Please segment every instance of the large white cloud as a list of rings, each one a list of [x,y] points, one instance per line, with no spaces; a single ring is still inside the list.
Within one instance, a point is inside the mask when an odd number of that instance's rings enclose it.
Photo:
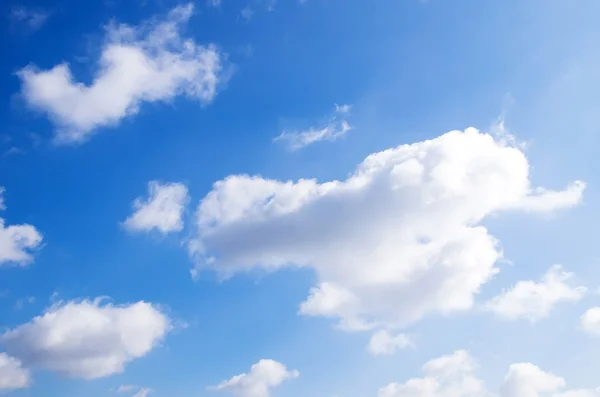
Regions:
[[[0,392],[10,390],[25,388],[29,386],[31,382],[29,372],[23,368],[20,361],[4,353],[0,353]]]
[[[539,282],[533,281],[520,281],[515,286],[492,299],[484,305],[489,310],[502,317],[513,320],[521,318],[527,319],[532,322],[537,321],[548,316],[552,308],[557,304],[561,302],[577,302],[583,297],[587,290],[585,286],[572,286],[567,282],[573,277],[572,273],[565,272],[559,264],[551,267]]]
[[[172,9],[163,21],[151,20],[137,26],[111,24],[106,27],[106,38],[102,50],[97,72],[90,86],[74,80],[68,64],[62,63],[48,70],[39,70],[33,66],[28,66],[18,72],[22,82],[22,93],[27,104],[34,108],[47,113],[57,126],[57,138],[61,141],[78,142],[88,138],[95,128],[116,125],[127,116],[137,113],[143,102],[168,101],[178,95],[185,95],[206,104],[212,101],[216,94],[222,73],[222,57],[214,45],[203,46],[198,44],[191,38],[182,37],[181,32],[193,12],[192,3]]]
[[[149,231],[156,229],[164,234],[177,231],[181,231],[183,227],[183,221],[182,216],[186,206],[189,201],[188,190],[186,186],[180,183],[175,183],[161,184],[155,180],[148,183],[148,189],[149,195],[148,199],[138,198],[133,202],[134,213],[124,221],[124,226],[128,229],[134,231]]]
[[[577,389],[565,390],[566,384],[564,379],[554,374],[545,371],[530,363],[515,363],[510,366],[498,393],[491,392],[487,390],[483,381],[477,377],[477,363],[467,351],[460,350],[449,355],[434,359],[426,363],[422,369],[424,376],[420,378],[415,378],[402,382],[391,383],[379,390],[379,397],[526,397],[595,397],[600,396],[599,389]]]
[[[25,366],[53,371],[68,377],[92,379],[122,372],[126,363],[146,355],[160,342],[171,328],[170,319],[150,303],[142,302],[127,305],[117,306],[108,303],[102,304],[101,299],[93,301],[72,301],[55,305],[41,315],[22,325],[1,335],[0,342],[10,354],[22,361]]]
[[[33,226],[28,224],[12,225],[7,226],[4,219],[0,217],[0,266],[7,265],[18,265],[25,266],[33,261],[32,251],[39,247],[42,241],[42,236],[38,230]],[[3,193],[5,188],[0,187],[0,211],[5,209]]]
[[[580,202],[584,188],[584,182],[574,181],[565,190],[556,191],[532,187],[529,178],[529,165],[524,153],[507,139],[495,140],[492,136],[471,128],[464,131],[453,131],[431,140],[396,147],[368,156],[347,179],[320,183],[313,179],[302,179],[294,182],[266,179],[259,176],[235,175],[215,183],[212,190],[201,202],[197,211],[198,237],[189,247],[198,262],[195,271],[214,268],[224,277],[255,268],[273,271],[286,266],[308,267],[315,270],[319,281],[300,308],[300,313],[340,318],[342,326],[353,329],[364,329],[379,325],[406,325],[429,313],[449,313],[471,308],[480,287],[496,273],[495,262],[503,256],[498,242],[480,222],[491,214],[509,210],[534,211],[550,211],[573,206]]]
[[[253,365],[248,373],[237,375],[228,380],[224,381],[218,385],[208,389],[220,391],[227,391],[236,396],[243,397],[269,397],[271,390],[278,386],[286,380],[295,378],[299,376],[298,370],[289,370],[282,364],[276,361],[268,359],[263,359]]]

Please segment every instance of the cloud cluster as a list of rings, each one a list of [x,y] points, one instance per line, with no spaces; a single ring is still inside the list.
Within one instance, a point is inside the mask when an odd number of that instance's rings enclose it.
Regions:
[[[227,391],[238,397],[269,397],[270,393],[273,388],[278,386],[286,380],[296,378],[300,375],[297,370],[289,370],[282,364],[276,361],[267,359],[263,359],[253,365],[248,373],[237,375],[228,380],[224,381],[218,385],[208,389],[220,391]]]
[[[7,226],[4,219],[0,217],[0,267],[4,265],[18,265],[25,266],[33,261],[32,251],[38,248],[42,241],[42,236],[38,230],[33,226],[28,224],[12,225]],[[0,186],[0,211],[5,209],[3,194],[5,189]]]
[[[125,220],[124,225],[128,230],[135,231],[150,231],[155,229],[164,234],[177,231],[181,231],[183,227],[183,221],[182,217],[186,206],[189,201],[188,190],[186,186],[180,183],[173,183],[161,184],[155,180],[148,183],[148,192],[149,197],[145,200],[142,198],[136,198],[132,205],[135,212]]]
[[[80,142],[88,138],[96,128],[117,125],[123,118],[137,113],[143,102],[169,101],[178,95],[185,95],[206,104],[213,100],[222,77],[222,56],[214,45],[203,46],[196,43],[193,39],[182,37],[181,32],[193,13],[193,4],[173,8],[162,21],[151,20],[137,26],[113,23],[106,27],[106,37],[96,75],[90,85],[74,81],[68,64],[63,63],[48,70],[40,70],[30,65],[20,70],[18,74],[22,82],[22,94],[28,105],[49,115],[57,126],[57,140],[65,142]]]
[[[567,283],[574,275],[564,271],[560,265],[556,265],[551,267],[539,282],[533,281],[520,281],[515,286],[496,297],[485,303],[485,308],[499,316],[512,320],[523,318],[528,320],[534,322],[547,317],[554,306],[561,302],[577,302],[586,294],[587,288],[583,286],[572,286]]]
[[[529,164],[523,152],[505,140],[496,140],[490,135],[469,127],[466,131],[452,131],[434,139],[396,147],[368,156],[347,179],[320,183],[313,179],[281,181],[246,175],[233,175],[215,183],[211,192],[204,197],[197,210],[197,237],[189,249],[197,260],[196,271],[213,268],[224,278],[256,268],[271,271],[288,266],[308,267],[315,270],[319,281],[300,308],[301,314],[339,318],[341,327],[357,330],[385,326],[405,326],[430,313],[449,313],[470,309],[479,290],[498,270],[494,264],[503,256],[498,242],[480,222],[489,215],[507,211],[546,212],[574,206],[580,202],[585,183],[577,181],[558,191],[532,187],[529,177]]]
[[[391,383],[379,390],[379,397],[481,397],[485,396],[494,397],[564,397],[568,396],[587,397],[595,397],[600,396],[600,389],[588,389],[564,390],[566,383],[563,378],[545,371],[530,363],[517,363],[511,365],[500,388],[499,394],[487,391],[484,382],[476,376],[477,364],[467,351],[459,350],[452,354],[428,361],[422,368],[423,377],[410,379],[402,383]]]
[[[22,362],[24,366],[56,372],[67,377],[87,379],[99,378],[122,372],[126,363],[149,353],[165,336],[171,328],[170,319],[151,304],[142,301],[134,304],[118,306],[108,303],[102,304],[101,299],[93,301],[73,301],[56,304],[40,316],[36,317],[29,322],[0,335],[0,343],[5,347],[7,352]]]
[[[334,141],[346,135],[352,128],[347,120],[351,107],[350,105],[335,105],[335,112],[329,119],[324,126],[318,127],[312,127],[306,130],[300,131],[284,131],[278,136],[273,139],[274,142],[285,141],[293,151],[320,141]]]

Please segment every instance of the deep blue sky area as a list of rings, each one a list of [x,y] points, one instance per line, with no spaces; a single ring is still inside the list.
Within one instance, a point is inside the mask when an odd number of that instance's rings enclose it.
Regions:
[[[593,0],[421,0],[200,0],[190,3],[167,0],[7,0],[0,5],[0,180],[4,208],[0,215],[0,389],[17,397],[192,396],[232,395],[239,397],[483,397],[556,397],[568,391],[597,396],[600,349],[600,271],[595,232],[598,221],[600,70],[600,3]]]

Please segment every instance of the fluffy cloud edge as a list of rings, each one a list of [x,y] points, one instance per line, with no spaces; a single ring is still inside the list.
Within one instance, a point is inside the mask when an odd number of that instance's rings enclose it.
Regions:
[[[270,359],[262,359],[251,366],[250,370],[246,373],[242,373],[222,382],[215,386],[209,386],[207,390],[220,391],[227,391],[239,397],[269,397],[272,389],[281,385],[284,381],[297,378],[300,373],[296,370],[288,370],[285,365],[277,361]]]
[[[86,141],[101,127],[113,127],[126,118],[138,113],[143,103],[171,101],[174,97],[182,95],[197,100],[203,105],[211,103],[217,94],[218,88],[226,78],[223,65],[224,56],[214,44],[199,45],[191,38],[181,37],[181,31],[188,22],[194,11],[193,3],[174,7],[165,17],[144,21],[138,26],[112,23],[105,27],[106,35],[98,65],[98,70],[90,86],[75,81],[68,63],[62,63],[48,70],[41,70],[33,65],[26,66],[17,73],[22,83],[21,94],[28,106],[47,115],[56,126],[55,142],[76,144]]]
[[[318,274],[318,284],[310,290],[308,299],[300,305],[299,314],[338,318],[342,327],[351,330],[404,327],[431,313],[447,314],[471,309],[474,305],[474,297],[498,270],[494,265],[503,255],[498,242],[480,222],[487,216],[508,211],[547,212],[573,207],[581,202],[586,183],[577,180],[558,191],[532,187],[529,162],[521,149],[510,139],[497,139],[474,128],[463,131],[452,131],[430,140],[402,145],[367,156],[346,179],[319,182],[315,179],[283,181],[248,175],[232,175],[214,184],[197,209],[197,235],[188,246],[196,264],[193,274],[205,269],[216,270],[223,279],[256,268],[271,272],[290,265],[311,268]],[[411,302],[410,307],[391,307],[389,302]]]
[[[123,372],[127,363],[144,356],[156,347],[173,328],[171,319],[154,305],[143,301],[130,304],[114,305],[110,302],[104,303],[105,298],[99,298],[92,301],[83,299],[56,303],[29,322],[7,331],[0,335],[0,344],[4,346],[6,351],[29,368],[48,370],[70,378],[95,379]]]

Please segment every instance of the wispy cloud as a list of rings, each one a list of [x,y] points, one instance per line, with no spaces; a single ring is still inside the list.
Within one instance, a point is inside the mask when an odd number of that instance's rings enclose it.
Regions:
[[[288,131],[284,130],[281,134],[273,139],[274,142],[283,141],[287,142],[291,150],[297,150],[319,141],[334,141],[346,135],[346,133],[352,129],[352,127],[347,120],[350,115],[351,105],[336,105],[334,113],[323,126],[313,126],[305,130],[297,131]]]
[[[17,300],[17,301],[15,304],[15,310],[22,310],[26,303],[27,304],[32,304],[35,302],[35,298],[30,296],[25,298]]]
[[[115,391],[118,393],[127,392],[132,391],[137,388],[135,385],[122,385]]]
[[[49,17],[50,13],[39,9],[32,9],[22,6],[15,6],[11,8],[10,15],[11,20],[14,22],[26,25],[31,31],[36,31],[42,27],[45,23]]]
[[[241,17],[247,22],[253,18],[254,12],[249,6],[247,6],[243,8],[240,13]]]

